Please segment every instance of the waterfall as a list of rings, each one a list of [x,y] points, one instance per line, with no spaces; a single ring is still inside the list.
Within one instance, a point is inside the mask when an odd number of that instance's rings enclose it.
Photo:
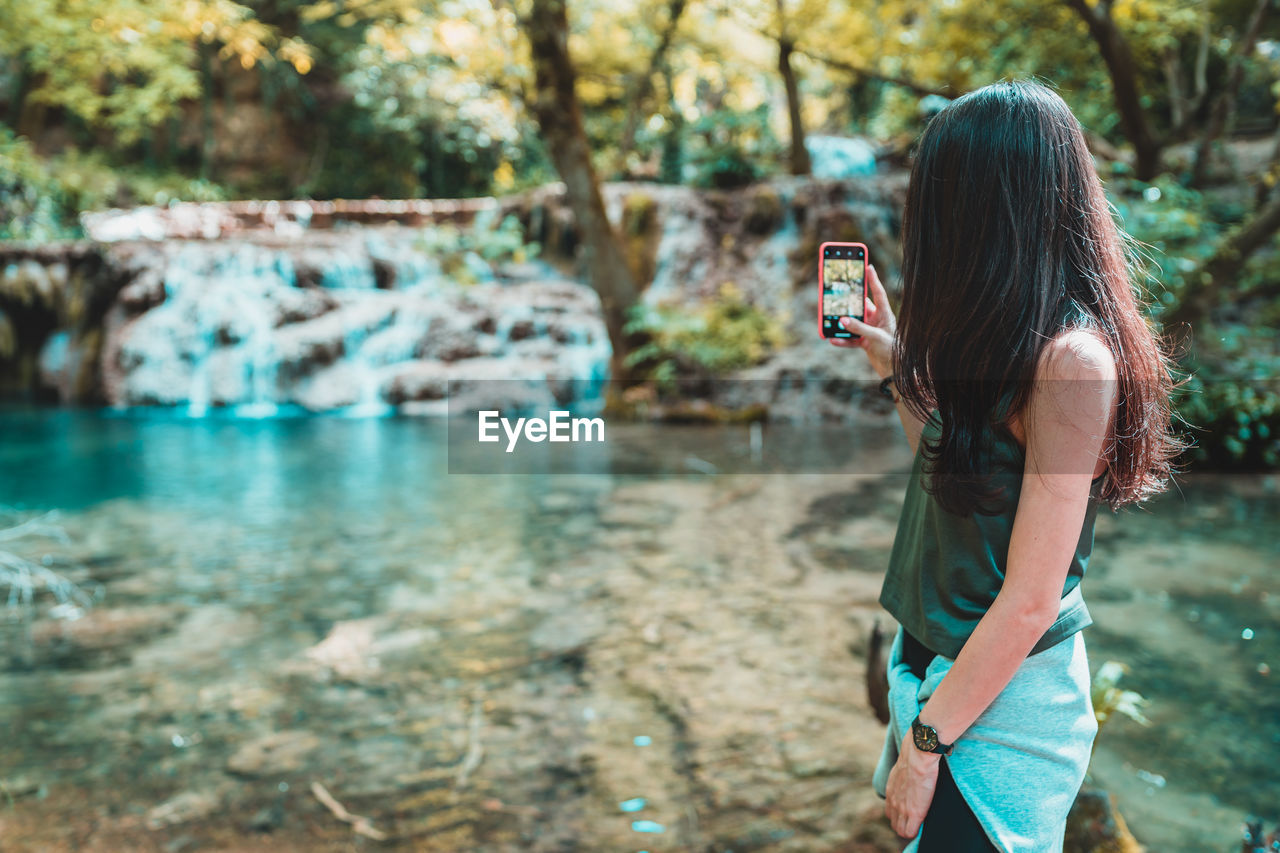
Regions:
[[[299,410],[331,411],[347,418],[394,414],[400,404],[436,399],[439,383],[452,379],[525,377],[550,381],[576,380],[575,391],[602,398],[611,354],[594,291],[559,275],[547,264],[524,265],[532,280],[498,281],[491,266],[472,251],[461,258],[469,284],[444,276],[439,259],[416,248],[411,229],[352,228],[297,246],[261,245],[249,240],[169,241],[158,245],[154,262],[163,265],[163,297],[135,318],[112,331],[120,340],[120,380],[112,386],[117,406],[158,405],[178,408],[191,418],[220,413],[252,418],[270,417]]]

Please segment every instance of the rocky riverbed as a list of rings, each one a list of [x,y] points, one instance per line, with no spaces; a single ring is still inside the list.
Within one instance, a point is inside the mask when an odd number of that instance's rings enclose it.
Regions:
[[[10,622],[0,653],[0,712],[9,727],[0,754],[0,781],[12,800],[0,813],[5,849],[97,851],[431,849],[457,851],[646,850],[897,851],[869,780],[884,737],[864,692],[866,642],[874,620],[892,626],[877,602],[909,459],[891,424],[862,424],[863,452],[849,469],[825,474],[652,477],[444,475],[441,425],[423,419],[236,421],[146,420],[50,415],[7,422],[0,505],[25,505],[12,522],[54,505],[70,544],[34,536],[5,545],[100,594],[89,610],[40,599],[28,635]],[[1111,657],[1133,667],[1123,682],[1150,697],[1151,731],[1121,718],[1101,731],[1093,781],[1111,791],[1140,841],[1165,853],[1230,849],[1245,814],[1275,801],[1265,742],[1277,735],[1269,666],[1278,658],[1274,542],[1258,536],[1261,520],[1275,513],[1275,484],[1258,479],[1187,484],[1189,510],[1168,499],[1150,513],[1100,519],[1098,553],[1084,586],[1096,621],[1086,634],[1093,671]],[[665,428],[643,429],[636,439],[682,458],[739,439],[737,428]],[[42,441],[66,448],[67,458],[37,452]]]

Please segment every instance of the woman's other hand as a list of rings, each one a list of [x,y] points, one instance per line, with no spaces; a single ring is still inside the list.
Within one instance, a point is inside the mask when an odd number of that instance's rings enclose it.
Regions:
[[[914,744],[909,731],[902,741],[898,759],[887,778],[885,812],[892,829],[902,838],[914,838],[918,833],[931,805],[938,779],[940,755],[921,751]]]
[[[882,379],[892,372],[892,354],[893,342],[896,331],[896,320],[890,307],[887,295],[873,265],[868,265],[869,299],[866,304],[866,315],[863,322],[849,317],[841,320],[842,328],[861,336],[855,339],[828,338],[833,345],[845,348],[863,348],[866,352],[871,366]]]

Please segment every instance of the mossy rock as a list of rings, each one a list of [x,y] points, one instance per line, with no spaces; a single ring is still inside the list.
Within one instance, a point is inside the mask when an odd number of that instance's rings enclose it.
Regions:
[[[656,204],[652,197],[642,192],[634,192],[624,199],[622,219],[624,233],[629,237],[638,237],[643,236],[652,231],[656,223]]]
[[[767,420],[770,411],[766,404],[753,404],[738,408],[720,405],[701,398],[681,399],[678,390],[674,395],[661,392],[653,382],[645,382],[632,387],[620,393],[612,394],[607,402],[607,410],[610,415],[621,420],[659,422],[678,424],[740,424]]]
[[[778,230],[783,221],[785,212],[783,201],[776,191],[768,187],[761,187],[750,193],[747,202],[747,210],[744,219],[744,226],[747,232],[758,235],[766,235]]]
[[[801,231],[799,241],[790,256],[794,267],[797,263],[806,270],[810,258],[816,265],[819,246],[824,242],[867,242],[863,229],[859,226],[854,217],[847,209],[814,209],[811,216],[806,216],[807,221]],[[807,287],[813,282],[806,274],[793,279],[792,285],[797,288]],[[875,247],[868,243],[868,250],[875,256]]]
[[[657,205],[652,197],[642,192],[635,192],[624,198],[621,227],[626,260],[639,286],[642,290],[651,282],[656,271],[659,235]]]
[[[11,322],[3,310],[0,310],[0,360],[10,359],[17,354],[17,337]]]

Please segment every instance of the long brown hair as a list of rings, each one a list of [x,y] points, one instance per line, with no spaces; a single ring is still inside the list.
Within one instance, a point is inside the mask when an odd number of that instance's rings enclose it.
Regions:
[[[1077,119],[1057,93],[1036,81],[1003,81],[963,95],[937,114],[923,132],[911,172],[904,215],[903,297],[894,352],[894,370],[902,397],[917,416],[927,420],[936,407],[941,424],[939,439],[920,443],[931,477],[928,489],[945,509],[961,515],[996,512],[984,460],[987,427],[1005,428],[992,422],[998,401],[1009,399],[1008,415],[1021,412],[1029,402],[1036,365],[1049,342],[1067,328],[1088,328],[1107,342],[1117,366],[1118,403],[1105,452],[1108,468],[1100,495],[1114,510],[1167,489],[1172,460],[1186,445],[1172,433],[1170,360],[1142,308],[1134,289],[1143,265],[1132,240],[1115,222]]]

